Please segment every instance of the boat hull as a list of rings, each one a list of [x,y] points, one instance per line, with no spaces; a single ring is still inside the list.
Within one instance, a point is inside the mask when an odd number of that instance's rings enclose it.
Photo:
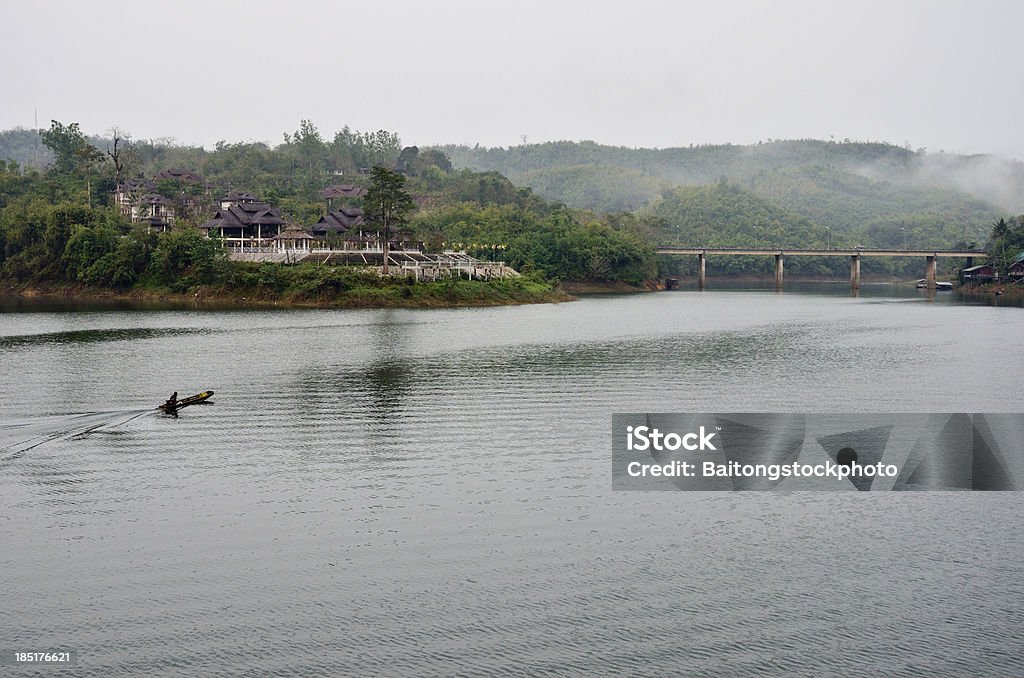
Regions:
[[[199,393],[189,397],[172,402],[168,401],[158,406],[158,409],[166,413],[175,413],[181,409],[188,406],[205,402],[214,395],[214,391],[210,390]]]

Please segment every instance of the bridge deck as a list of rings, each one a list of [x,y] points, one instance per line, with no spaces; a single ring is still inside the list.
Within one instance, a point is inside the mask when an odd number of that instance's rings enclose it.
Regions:
[[[984,250],[905,250],[883,249],[809,249],[787,248],[724,248],[702,247],[658,247],[656,254],[675,255],[763,255],[802,256],[851,256],[874,257],[942,257],[953,258],[976,257],[988,257]]]

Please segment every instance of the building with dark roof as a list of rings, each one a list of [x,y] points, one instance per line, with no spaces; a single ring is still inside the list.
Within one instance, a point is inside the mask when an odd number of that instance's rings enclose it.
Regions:
[[[960,284],[976,284],[992,282],[998,277],[995,267],[989,264],[974,266],[967,268],[961,269],[959,278]]]
[[[154,175],[153,181],[174,180],[189,184],[203,184],[204,182],[202,177],[196,173],[183,169],[169,169],[161,171]]]
[[[114,202],[121,215],[133,223],[146,223],[154,230],[167,231],[179,216],[178,210],[183,209],[187,212],[196,210],[196,200],[191,196],[182,195],[179,202],[158,193],[157,181],[174,180],[187,184],[202,185],[203,179],[196,173],[181,169],[160,170],[151,180],[142,177],[125,179],[115,189]]]
[[[254,199],[236,202],[227,201],[228,207],[223,207],[229,195],[222,202],[222,209],[218,210],[213,218],[201,224],[198,228],[210,236],[216,235],[227,245],[234,247],[264,247],[269,245],[274,237],[281,232],[284,222],[280,210],[258,200],[251,194],[231,194],[250,196]]]
[[[344,234],[353,229],[357,229],[364,224],[364,214],[362,209],[349,207],[342,207],[331,211],[326,215],[321,217],[311,230],[314,235],[333,236]]]
[[[334,247],[339,245],[344,249],[363,249],[379,244],[379,235],[376,231],[364,232],[365,221],[363,210],[351,207],[340,207],[321,217],[317,223],[310,228],[311,235],[329,242]]]
[[[117,186],[114,196],[114,202],[121,215],[132,223],[145,223],[149,225],[151,230],[166,231],[172,226],[177,216],[174,203],[172,200],[155,192],[156,188],[153,181],[142,178],[124,180]]]
[[[367,189],[348,184],[338,184],[323,189],[320,193],[323,198],[330,200],[336,198],[361,198],[367,194]]]
[[[170,229],[175,217],[175,210],[173,201],[156,193],[141,196],[137,204],[133,206],[133,212],[132,219],[133,223],[145,223],[149,225],[151,231],[158,231],[165,232]]]
[[[257,196],[248,192],[231,192],[220,199],[221,209],[227,209],[234,205],[249,203],[257,203],[261,202]]]
[[[1015,261],[1010,264],[1007,271],[1008,275],[1011,281],[1018,282],[1024,280],[1024,253],[1023,253],[1015,259]]]

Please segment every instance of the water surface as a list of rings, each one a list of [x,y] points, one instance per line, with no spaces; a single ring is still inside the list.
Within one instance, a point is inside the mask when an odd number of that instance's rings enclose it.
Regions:
[[[1023,504],[1020,493],[612,493],[609,437],[612,412],[1021,412],[1024,314],[1021,309],[961,304],[951,295],[864,290],[858,298],[834,284],[786,291],[718,290],[588,298],[569,304],[480,309],[240,311],[24,308],[0,314],[0,532],[5,614],[0,616],[4,649],[75,648],[80,675],[184,674],[483,674],[509,669],[537,673],[957,675],[1021,675],[1024,650]],[[149,410],[175,390],[183,395],[214,389],[216,405],[190,408],[174,419]]]

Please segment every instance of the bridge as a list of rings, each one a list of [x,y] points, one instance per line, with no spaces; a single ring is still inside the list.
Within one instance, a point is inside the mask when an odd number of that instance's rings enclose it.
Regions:
[[[862,257],[920,257],[925,259],[925,271],[926,287],[933,291],[936,286],[936,258],[967,258],[969,267],[974,257],[987,258],[987,253],[983,250],[927,250],[869,249],[864,248],[840,249],[757,248],[680,247],[676,246],[657,247],[656,253],[660,255],[697,255],[699,262],[698,285],[702,290],[706,282],[706,258],[710,255],[752,256],[770,255],[775,257],[775,286],[781,288],[783,282],[784,260],[786,256],[849,257],[851,266],[850,280],[852,289],[860,288],[860,263]]]

